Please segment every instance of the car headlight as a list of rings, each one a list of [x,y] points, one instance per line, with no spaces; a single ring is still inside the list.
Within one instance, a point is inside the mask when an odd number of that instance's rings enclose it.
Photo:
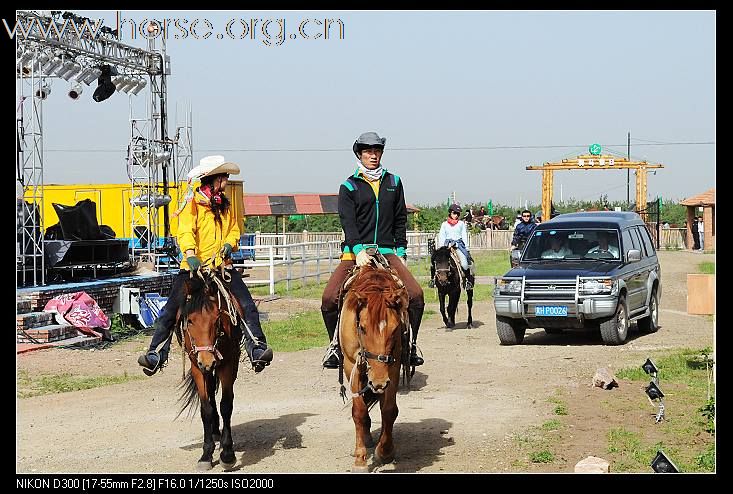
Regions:
[[[497,288],[499,293],[508,294],[519,294],[521,291],[522,284],[520,280],[508,280],[500,279],[497,283]]]
[[[581,280],[579,289],[582,294],[613,294],[616,290],[617,284],[614,280],[608,279],[584,279],[586,280]]]

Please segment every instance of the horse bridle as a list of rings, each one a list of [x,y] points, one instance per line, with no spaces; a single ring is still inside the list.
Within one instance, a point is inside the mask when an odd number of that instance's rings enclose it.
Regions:
[[[358,358],[353,367],[349,382],[353,382],[357,369],[362,363],[366,364],[366,373],[370,368],[369,360],[373,360],[390,365],[394,364],[397,361],[393,355],[376,354],[367,350],[362,340],[363,328],[360,321],[360,310],[356,311],[357,340],[359,344]],[[352,398],[361,396],[369,390],[375,391],[372,386],[368,383],[356,393],[352,393]],[[396,276],[392,272],[392,276],[396,283],[399,289],[405,289],[404,283]],[[345,400],[345,390],[342,381],[341,368],[339,378],[341,385],[341,395]],[[408,326],[404,316],[407,311],[403,311],[401,315],[401,322],[404,326]]]
[[[237,312],[233,305],[231,298],[231,294],[226,290],[221,279],[217,278],[213,270],[207,269],[206,273],[202,273],[200,268],[198,274],[206,284],[204,274],[217,285],[217,317],[215,322],[216,330],[216,336],[213,345],[197,346],[194,339],[189,330],[190,322],[187,321],[183,329],[188,336],[191,344],[191,350],[188,352],[192,359],[197,359],[199,351],[207,351],[213,354],[217,362],[224,358],[217,347],[221,338],[225,333],[223,329],[221,317],[223,313],[229,315],[233,325],[236,326],[237,322]],[[222,310],[222,295],[227,303],[228,310]],[[226,275],[230,278],[226,280],[223,264],[221,272],[226,281],[230,281],[231,277],[227,272]],[[186,298],[190,300],[190,293]],[[184,322],[180,321],[183,327]]]

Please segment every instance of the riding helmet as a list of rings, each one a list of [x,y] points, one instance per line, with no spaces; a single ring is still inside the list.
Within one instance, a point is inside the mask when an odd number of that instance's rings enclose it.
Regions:
[[[462,211],[460,205],[453,203],[455,204],[451,204],[449,208],[449,214],[452,212],[456,212],[460,214]]]
[[[360,152],[365,149],[372,148],[378,148],[383,150],[386,142],[386,138],[382,138],[375,132],[367,132],[360,135],[354,143],[352,149],[357,158],[361,157],[360,156]]]

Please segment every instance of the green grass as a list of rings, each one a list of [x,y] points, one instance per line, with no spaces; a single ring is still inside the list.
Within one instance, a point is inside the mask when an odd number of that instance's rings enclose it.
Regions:
[[[266,321],[262,323],[264,333],[266,334],[268,343],[275,351],[290,352],[308,349],[316,347],[326,347],[329,343],[327,334],[320,311],[310,311],[297,314],[285,320],[277,321]]]
[[[540,450],[542,451],[531,452],[529,456],[530,461],[534,463],[552,463],[555,458],[554,454],[550,451],[546,450]]]
[[[653,358],[658,369],[659,387],[665,392],[666,418],[659,424],[649,424],[660,431],[664,438],[663,442],[651,443],[643,434],[623,429],[610,429],[608,437],[608,452],[614,454],[614,471],[650,472],[649,463],[660,448],[684,472],[710,472],[715,470],[715,406],[714,395],[714,384],[712,380],[711,348],[705,348],[700,350],[684,349]],[[650,377],[639,367],[616,371],[617,377],[642,383],[650,381]]]
[[[299,280],[291,281],[291,288],[288,292],[286,281],[279,281],[275,283],[275,294],[281,296],[288,296],[297,298],[318,299],[322,297],[329,275],[322,275],[322,282],[317,284],[313,281],[302,284]],[[250,292],[253,296],[263,297],[269,295],[269,285],[260,285],[252,286],[248,285]],[[246,282],[246,277],[244,281]]]
[[[556,419],[552,419],[542,424],[542,429],[546,431],[556,431],[561,429],[562,427],[562,422]]]
[[[562,400],[556,397],[552,397],[548,399],[548,402],[555,404],[554,413],[561,416],[568,415],[568,408],[566,403]]]
[[[144,376],[140,375],[131,376],[126,373],[122,375],[112,376],[74,376],[70,374],[45,374],[30,376],[27,371],[19,371],[17,375],[17,397],[24,398],[49,394],[61,393],[81,390],[145,379]]]
[[[715,274],[715,263],[713,262],[703,262],[698,265],[698,269],[700,273],[705,274]]]

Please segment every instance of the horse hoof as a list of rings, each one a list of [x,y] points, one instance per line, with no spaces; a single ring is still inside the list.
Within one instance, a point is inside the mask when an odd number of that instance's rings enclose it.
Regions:
[[[470,323],[468,323],[466,327],[468,329],[472,329],[473,327],[474,326]]]
[[[207,471],[211,470],[213,466],[211,461],[199,461],[197,464],[197,471]]]
[[[369,473],[369,470],[367,465],[362,466],[354,465],[353,465],[351,469],[352,474],[353,473]]]
[[[394,454],[393,454],[383,457],[376,451],[375,452],[374,457],[377,462],[381,464],[388,464],[393,462],[394,460]]]
[[[230,463],[227,463],[220,459],[220,463],[222,467],[225,471],[229,471],[229,470],[233,469],[236,464],[236,460]]]

